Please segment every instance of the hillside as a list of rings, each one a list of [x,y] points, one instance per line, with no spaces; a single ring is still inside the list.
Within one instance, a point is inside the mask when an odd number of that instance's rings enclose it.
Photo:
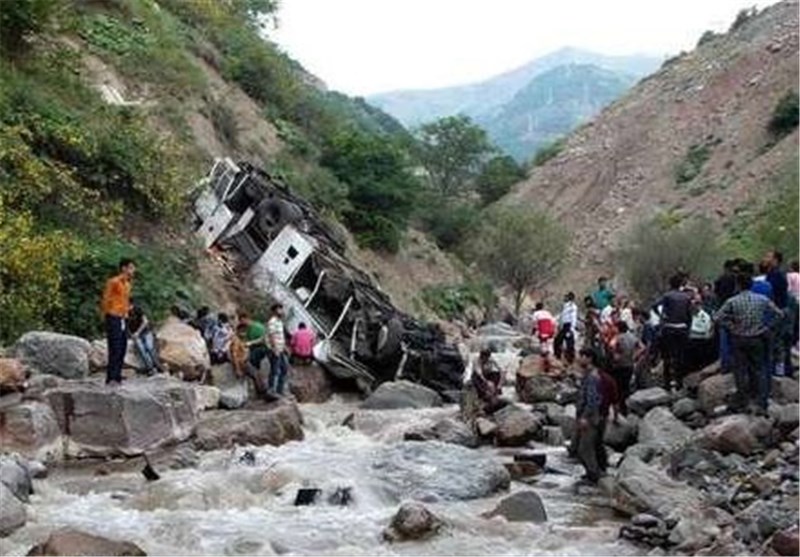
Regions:
[[[363,101],[332,91],[262,36],[262,18],[274,16],[272,2],[189,3],[176,0],[65,0],[61,2],[23,2],[5,5],[0,24],[0,239],[4,248],[0,255],[0,346],[23,331],[43,327],[92,337],[100,332],[96,306],[102,284],[121,256],[133,256],[141,267],[136,294],[158,320],[176,299],[176,291],[188,302],[226,305],[242,293],[238,285],[225,284],[191,240],[189,206],[195,181],[207,172],[214,157],[229,156],[263,165],[312,202],[328,220],[345,223],[360,241],[370,237],[374,247],[391,238],[396,254],[368,254],[383,276],[393,276],[394,261],[401,262],[403,280],[389,280],[389,291],[410,312],[420,283],[454,280],[450,267],[437,280],[436,246],[427,246],[421,256],[417,238],[403,243],[414,185],[403,147],[408,138],[402,126],[387,114]],[[404,188],[385,211],[375,207],[371,188],[381,186],[374,172],[360,164],[358,156],[384,157],[392,183],[382,195]]]
[[[578,64],[590,64],[607,70],[641,78],[655,70],[661,62],[658,58],[640,55],[624,56],[609,56],[570,47],[566,47],[534,59],[520,67],[476,83],[430,90],[405,90],[382,93],[368,97],[368,101],[396,118],[406,126],[411,127],[443,117],[463,113],[473,118],[488,117],[510,100],[537,76],[559,66]]]
[[[798,79],[798,2],[785,0],[750,18],[741,18],[727,35],[706,37],[696,50],[667,61],[658,72],[644,80],[590,122],[569,136],[560,153],[543,165],[534,169],[527,180],[517,185],[505,201],[546,207],[573,231],[572,264],[563,282],[587,284],[598,272],[614,273],[611,255],[623,232],[638,220],[659,211],[669,211],[678,218],[702,214],[728,224],[736,215],[765,203],[782,173],[797,165],[798,130],[777,138],[767,129],[780,100],[788,93],[796,94]]]
[[[500,107],[496,113],[490,116],[485,115],[478,118],[476,122],[486,129],[492,142],[521,162],[527,161],[542,147],[556,140],[590,118],[625,92],[636,81],[633,76],[587,64],[575,65],[562,65],[536,76],[508,102]]]

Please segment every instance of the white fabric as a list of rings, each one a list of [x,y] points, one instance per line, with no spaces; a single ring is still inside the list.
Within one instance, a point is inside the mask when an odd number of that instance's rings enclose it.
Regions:
[[[562,326],[568,323],[572,325],[572,330],[576,330],[578,322],[578,308],[576,303],[572,301],[564,303],[559,319],[560,323]]]
[[[690,338],[697,339],[710,339],[713,335],[713,322],[709,314],[702,309],[699,309],[692,319],[690,331]]]

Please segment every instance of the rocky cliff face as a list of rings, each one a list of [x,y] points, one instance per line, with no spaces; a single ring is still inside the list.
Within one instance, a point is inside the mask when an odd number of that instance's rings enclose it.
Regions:
[[[587,283],[596,273],[612,271],[611,252],[622,234],[635,221],[654,212],[672,210],[684,215],[707,215],[721,221],[730,217],[736,210],[766,192],[776,177],[797,155],[798,130],[775,142],[767,127],[778,101],[788,92],[798,90],[798,3],[793,0],[776,4],[736,26],[731,32],[704,41],[697,49],[666,62],[663,67],[570,136],[560,154],[532,172],[528,180],[518,185],[505,201],[547,207],[574,232],[572,255],[576,263],[569,271],[565,283]],[[702,160],[692,171],[682,175],[688,162]]]

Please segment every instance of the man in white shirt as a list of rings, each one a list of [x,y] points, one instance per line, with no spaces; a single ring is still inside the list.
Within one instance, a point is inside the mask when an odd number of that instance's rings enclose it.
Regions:
[[[554,352],[556,359],[561,359],[563,353],[567,362],[571,364],[574,360],[575,356],[575,333],[577,329],[578,321],[578,308],[575,302],[575,295],[572,291],[565,295],[564,302],[561,313],[559,317],[559,330],[555,339]],[[562,348],[566,342],[566,352]]]
[[[267,323],[266,339],[266,343],[269,350],[270,372],[268,382],[270,393],[279,396],[283,396],[286,379],[288,372],[288,356],[286,350],[286,340],[283,320],[284,316],[282,304],[272,304],[270,312],[270,317]]]

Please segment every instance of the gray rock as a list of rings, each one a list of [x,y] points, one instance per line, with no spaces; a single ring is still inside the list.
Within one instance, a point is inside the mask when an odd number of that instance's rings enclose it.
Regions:
[[[564,407],[564,414],[554,418],[555,424],[560,426],[562,430],[562,434],[565,439],[571,439],[575,433],[577,412],[576,407],[573,403]]]
[[[791,378],[785,377],[772,377],[771,394],[774,401],[779,404],[787,404],[800,402],[799,398],[800,394],[800,388],[797,381]]]
[[[243,377],[238,377],[235,373],[231,364],[224,364],[212,366],[210,374],[212,384],[219,389],[219,407],[226,409],[233,410],[241,408],[248,402],[249,396],[248,383],[250,379]]]
[[[617,451],[624,451],[630,446],[637,442],[638,428],[638,421],[632,416],[630,417],[620,416],[616,422],[610,420],[607,422],[604,437],[604,443],[610,447]]]
[[[226,449],[239,445],[271,445],[276,446],[294,440],[302,440],[304,436],[302,428],[302,416],[294,403],[283,402],[275,404],[264,410],[242,410],[235,412],[227,412],[223,410],[204,412],[197,425],[195,443],[198,448],[204,450]]]
[[[436,441],[420,442],[408,442],[404,441],[376,449],[370,472],[381,479],[386,487],[387,494],[393,496],[399,501],[406,499],[425,501],[443,501],[468,500],[485,497],[509,487],[510,481],[509,473],[499,461],[491,455],[456,445]]]
[[[640,416],[644,415],[652,408],[669,404],[672,398],[670,394],[664,389],[660,387],[654,387],[646,389],[640,390],[633,393],[626,402],[628,408],[633,412]]]
[[[657,407],[652,409],[647,413],[639,424],[638,437],[639,443],[651,446],[659,450],[667,452],[676,448],[688,441],[692,435],[692,430],[679,420],[665,407]]]
[[[31,475],[28,469],[23,465],[25,464],[13,456],[0,456],[0,483],[4,484],[9,491],[18,499],[24,503],[29,502],[29,497],[33,492]]]
[[[333,392],[332,384],[328,373],[317,364],[313,363],[307,365],[293,365],[288,378],[289,390],[299,403],[304,403],[308,402],[319,403],[326,402],[331,396]]]
[[[215,409],[219,407],[221,392],[219,388],[210,385],[192,384],[197,402],[197,406],[200,411]]]
[[[482,437],[492,437],[497,429],[497,425],[489,419],[482,417],[477,418],[475,424],[478,435]]]
[[[537,435],[542,426],[541,421],[537,416],[519,406],[509,405],[504,408],[494,413],[492,416],[493,421],[497,424],[497,429],[495,432],[495,443],[500,446],[516,446],[523,445],[529,441],[533,440]]]
[[[736,515],[737,529],[740,536],[744,541],[759,541],[769,537],[778,531],[791,527],[797,523],[797,509],[758,499]]]
[[[540,373],[536,373],[528,376],[518,375],[516,381],[516,387],[520,402],[530,403],[555,402],[559,391],[558,386],[552,377]]]
[[[426,539],[436,534],[442,527],[444,523],[419,502],[409,502],[403,504],[393,518],[390,525],[383,533],[384,539],[391,542]]]
[[[25,505],[9,490],[4,483],[0,483],[0,514],[0,537],[6,537],[25,524],[27,517]]]
[[[674,403],[672,407],[672,412],[678,419],[684,420],[690,416],[699,409],[699,405],[694,399],[688,398],[682,398]]]
[[[662,523],[661,519],[655,516],[648,514],[644,513],[640,513],[632,517],[631,522],[633,525],[647,528],[652,527],[656,527]]]
[[[677,546],[677,549],[683,552],[693,552],[711,544],[722,533],[722,526],[733,524],[732,517],[720,509],[710,507],[702,509],[693,515],[682,517],[671,531],[668,539],[671,544]]]
[[[540,431],[540,437],[541,441],[549,445],[558,446],[562,446],[566,443],[561,428],[557,426],[544,426]]]
[[[710,424],[700,431],[695,442],[701,446],[724,454],[733,453],[744,455],[749,455],[767,444],[771,434],[772,429],[770,421],[766,419],[744,415],[732,415],[721,418]]]
[[[558,426],[560,427],[562,418],[565,416],[566,412],[565,407],[554,402],[544,402],[540,403],[536,403],[532,405],[532,411],[543,414],[546,418],[547,425]]]
[[[633,515],[644,512],[666,519],[688,516],[698,512],[705,503],[705,496],[699,491],[684,483],[676,481],[668,477],[665,471],[653,465],[647,464],[634,455],[627,452],[617,472],[617,479],[613,495],[613,504],[616,509],[626,514]]]
[[[164,377],[128,380],[120,387],[111,387],[92,382],[66,382],[61,386],[47,391],[46,395],[52,407],[62,435],[68,436],[67,455],[81,457],[86,456],[135,455],[188,439],[193,432],[197,418],[197,409],[194,391],[190,385],[177,380]]]
[[[479,445],[479,441],[477,437],[467,425],[459,420],[452,418],[444,418],[428,428],[414,430],[405,434],[404,438],[407,440],[416,440],[420,441],[437,440],[447,443],[451,443],[471,448],[475,448]]]
[[[383,383],[361,404],[361,408],[370,409],[426,408],[442,406],[441,396],[433,390],[421,385],[404,380],[399,381]]]
[[[44,331],[33,331],[25,334],[17,340],[13,348],[14,355],[25,363],[33,373],[38,373],[54,375],[69,379],[78,379],[86,377],[89,373],[89,357],[92,345],[86,340],[79,337]]]
[[[17,452],[26,457],[48,461],[60,459],[62,447],[61,433],[52,408],[47,404],[37,401],[27,401],[0,410],[0,446],[5,450]]]
[[[707,415],[712,415],[716,407],[726,405],[735,391],[735,384],[732,372],[726,374],[714,375],[702,381],[698,387],[698,395],[697,400],[701,410]]]
[[[547,521],[547,513],[539,495],[533,491],[522,491],[505,498],[498,504],[496,508],[484,515],[487,519],[496,516],[501,516],[511,522],[528,522],[541,523]]]
[[[47,540],[33,547],[27,554],[33,556],[58,556],[81,555],[130,556],[143,556],[147,555],[139,546],[131,542],[117,541],[69,528],[63,528],[50,534]]]
[[[770,417],[775,420],[777,427],[783,431],[790,431],[796,429],[800,423],[800,405],[797,403],[791,403],[783,405],[771,404],[770,405],[768,410]]]

